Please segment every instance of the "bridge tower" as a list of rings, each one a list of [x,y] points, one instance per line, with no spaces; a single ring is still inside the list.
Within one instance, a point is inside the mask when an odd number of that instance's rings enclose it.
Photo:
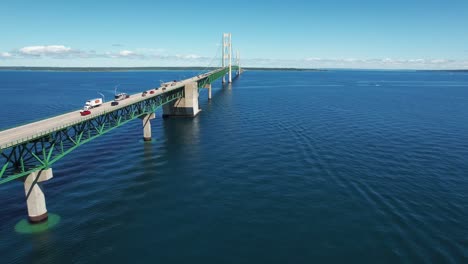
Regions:
[[[238,65],[237,75],[240,75],[241,74],[240,59],[240,54],[238,50],[237,52],[237,56],[236,54],[237,60],[237,67]]]
[[[229,80],[228,78],[229,83],[232,83],[232,34],[230,33],[224,33],[222,43],[223,41],[222,58],[222,66],[223,68],[227,66],[229,67]],[[222,81],[224,83],[226,82],[225,77],[224,75]]]

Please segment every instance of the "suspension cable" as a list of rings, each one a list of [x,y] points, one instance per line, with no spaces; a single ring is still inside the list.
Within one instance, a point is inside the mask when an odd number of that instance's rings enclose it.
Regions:
[[[218,66],[219,64],[219,60],[220,56],[219,58],[218,56],[221,50],[222,46],[223,45],[219,46],[216,52],[216,53],[207,66],[199,72],[198,73],[197,75],[199,75],[208,71],[208,68],[212,67],[214,61],[217,60],[218,60]]]

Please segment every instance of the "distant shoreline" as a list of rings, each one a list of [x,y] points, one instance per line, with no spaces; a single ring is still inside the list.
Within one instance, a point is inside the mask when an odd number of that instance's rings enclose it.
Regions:
[[[0,71],[6,71],[10,70],[19,71],[54,71],[77,72],[114,72],[137,71],[185,71],[189,70],[198,71],[205,71],[217,69],[217,67],[42,67],[20,66],[0,66]],[[319,72],[335,70],[369,71],[416,71],[439,72],[468,72],[468,69],[397,69],[356,69],[352,68],[348,69],[344,68],[323,69],[313,68],[278,68],[256,67],[246,67],[242,70],[271,71],[292,71]]]
[[[218,68],[216,67],[39,67],[17,66],[0,66],[0,71],[4,70],[35,71],[56,71],[89,72],[108,72],[131,71],[159,71],[163,70],[168,71],[195,70],[195,71],[208,70],[213,70]],[[291,68],[278,68],[246,67],[242,70],[254,70],[277,71],[328,71],[324,69],[313,69]]]

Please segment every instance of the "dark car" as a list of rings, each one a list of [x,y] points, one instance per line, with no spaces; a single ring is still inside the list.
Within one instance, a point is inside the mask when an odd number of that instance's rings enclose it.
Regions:
[[[111,106],[115,106],[119,104],[119,102],[117,101],[113,101],[111,104]]]
[[[91,114],[91,111],[87,110],[83,111],[80,112],[81,116],[85,116]]]
[[[146,96],[147,95],[147,91],[143,91],[145,92],[142,92],[142,97]]]

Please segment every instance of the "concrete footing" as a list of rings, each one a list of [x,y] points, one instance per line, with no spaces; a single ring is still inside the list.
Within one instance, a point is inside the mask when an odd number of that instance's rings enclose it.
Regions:
[[[25,192],[27,203],[28,215],[28,219],[30,223],[39,223],[47,220],[48,216],[46,205],[45,196],[39,183],[50,179],[53,177],[52,168],[43,170],[37,171],[30,174],[25,178],[24,184]]]
[[[151,141],[152,134],[151,131],[151,124],[150,120],[154,119],[155,118],[155,114],[153,112],[152,114],[148,114],[141,117],[143,126],[143,137],[144,141]]]
[[[163,105],[163,117],[175,116],[188,117],[193,117],[197,115],[201,110],[199,109],[198,98],[199,95],[198,90],[198,86],[197,82],[191,82],[186,84],[184,88],[184,97],[167,104]]]

